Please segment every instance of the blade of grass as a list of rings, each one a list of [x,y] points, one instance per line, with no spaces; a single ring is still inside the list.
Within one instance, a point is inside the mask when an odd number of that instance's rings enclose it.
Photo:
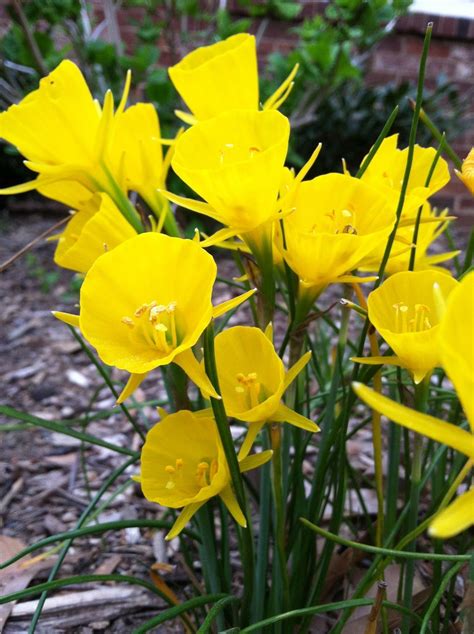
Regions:
[[[136,456],[135,452],[127,448],[107,442],[97,437],[84,432],[80,432],[53,421],[49,421],[15,409],[8,406],[0,405],[0,413],[11,418],[29,423],[34,426],[43,428],[66,435],[91,444],[103,447],[120,454],[131,456]]]

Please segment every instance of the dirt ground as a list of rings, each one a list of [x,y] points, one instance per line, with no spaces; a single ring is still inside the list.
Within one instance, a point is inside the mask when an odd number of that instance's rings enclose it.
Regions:
[[[50,315],[53,309],[74,312],[77,299],[77,283],[72,273],[56,268],[52,262],[54,243],[41,241],[28,254],[17,260],[0,276],[0,348],[1,354],[0,377],[2,404],[62,425],[83,419],[82,430],[112,444],[137,450],[141,441],[121,411],[108,415],[115,403],[114,396],[98,375],[96,369],[66,326]],[[0,416],[0,560],[24,546],[56,533],[73,529],[90,500],[110,473],[128,458],[106,448],[82,444],[80,440],[33,426],[8,416]],[[189,586],[189,571],[176,549],[176,544],[165,545],[163,532],[142,528],[127,528],[76,540],[70,549],[59,574],[60,578],[83,574],[127,574],[150,580],[150,568],[157,562],[165,565],[158,573],[182,597],[194,592]],[[159,611],[165,603],[147,590],[125,584],[103,585],[78,585],[50,594],[37,630],[40,634],[105,632],[127,633]],[[60,218],[49,214],[16,212],[0,214],[0,263],[5,260]],[[138,470],[136,466],[127,469],[102,500],[123,485],[122,489],[98,518],[99,522],[138,518],[158,519],[161,511],[142,497],[139,487],[129,479]],[[0,572],[0,590],[10,592],[45,581],[57,557],[57,550],[51,550],[47,558],[25,569],[15,569],[14,578],[25,578],[22,587],[14,586],[11,575]],[[6,619],[5,634],[19,634],[27,631],[36,603],[35,597],[0,610],[0,632]],[[370,476],[373,470],[369,432],[362,431],[349,448],[353,465]],[[155,374],[143,384],[136,397],[142,402],[164,398],[164,391]],[[150,403],[134,413],[140,422],[158,420],[158,415]],[[86,413],[92,410],[105,418],[85,421]],[[168,625],[152,631],[181,631],[181,627]],[[375,504],[373,489],[367,489],[367,505]],[[123,382],[125,375],[114,370],[112,379]],[[462,226],[458,233],[465,243],[466,231]],[[361,443],[366,444],[367,452],[361,450]]]

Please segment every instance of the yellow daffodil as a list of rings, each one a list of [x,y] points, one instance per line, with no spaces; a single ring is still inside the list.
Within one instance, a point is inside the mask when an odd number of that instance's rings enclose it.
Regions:
[[[276,111],[259,112],[248,110],[240,110],[224,114],[197,124],[183,133],[176,143],[172,164],[174,170],[186,184],[199,194],[206,202],[201,202],[180,197],[169,193],[165,194],[170,200],[187,208],[215,219],[228,227],[214,235],[213,244],[234,235],[240,235],[245,238],[276,217],[278,212],[277,201],[288,144],[290,127],[288,119]]]
[[[191,349],[211,320],[244,301],[253,290],[213,308],[211,297],[217,269],[213,258],[196,243],[155,233],[145,233],[133,237],[97,259],[86,275],[80,294],[80,316],[55,313],[58,318],[79,328],[89,343],[96,348],[100,358],[107,364],[130,372],[131,376],[120,397],[119,403],[128,397],[152,369],[172,362],[180,366],[197,385],[215,397],[219,398],[201,366],[194,356]]]
[[[291,212],[284,219],[284,235],[278,230],[277,242],[280,252],[290,267],[299,277],[302,288],[315,296],[329,284],[357,280],[351,273],[386,240],[392,229],[395,221],[395,211],[387,207],[386,199],[380,192],[350,175],[331,173],[300,183],[288,199],[287,205]]]
[[[140,228],[138,217],[126,198],[128,190],[137,191],[164,222],[169,205],[155,190],[164,186],[169,160],[163,161],[159,123],[155,109],[149,104],[137,104],[125,110],[132,74],[127,74],[123,95],[115,113],[112,93],[107,91],[102,109],[93,98],[79,68],[71,61],[65,60],[47,76],[40,80],[39,88],[28,95],[17,105],[0,114],[0,137],[15,145],[26,158],[25,165],[39,175],[32,181],[1,190],[2,194],[16,194],[36,189],[45,196],[58,200],[75,209],[80,209],[95,193],[106,192],[136,229]]]
[[[140,195],[160,219],[164,222],[169,205],[166,199],[156,191],[164,187],[171,157],[171,148],[163,158],[162,142],[158,114],[152,104],[138,103],[115,115],[113,140],[110,150],[111,171],[115,174],[119,184],[124,191],[135,191]]]
[[[430,207],[430,203],[425,203],[422,208],[416,246],[416,252],[414,270],[420,270],[431,269],[459,254],[459,251],[454,251],[431,254],[427,253],[431,246],[446,229],[453,218],[452,216],[448,216],[448,209],[444,210],[440,213]],[[403,214],[396,235],[396,241],[386,265],[386,273],[390,274],[408,270],[417,212],[414,208],[411,213]],[[382,244],[369,259],[365,258],[361,269],[369,271],[379,271],[380,263],[386,246]],[[441,271],[449,275],[449,270],[439,269]]]
[[[471,426],[471,430],[474,434],[474,272],[471,272],[455,287],[448,299],[445,315],[440,326],[439,341],[442,365],[455,387]]]
[[[151,501],[170,508],[184,508],[166,537],[167,541],[177,536],[201,506],[214,496],[219,496],[238,524],[245,527],[246,521],[232,489],[230,473],[215,421],[210,417],[197,416],[190,411],[182,410],[166,417],[149,431],[141,455],[141,473],[139,478],[144,496]],[[252,455],[239,462],[241,473],[256,468],[271,459],[272,451],[267,451]]]
[[[256,435],[266,422],[287,422],[307,431],[316,432],[320,429],[314,422],[292,410],[281,401],[282,397],[287,388],[309,361],[311,353],[307,353],[287,371],[275,350],[272,342],[258,327],[236,326],[219,333],[215,339],[215,356],[221,394],[228,415],[249,423],[249,432],[239,455],[243,456],[247,455]]]
[[[470,272],[450,293],[443,318],[439,327],[439,346],[442,364],[452,382],[458,394],[471,427],[471,434],[457,426],[413,410],[394,402],[361,384],[354,384],[354,389],[360,398],[376,410],[382,413],[395,422],[414,431],[446,445],[466,455],[469,460],[466,467],[474,465],[474,290],[474,273]],[[437,514],[430,526],[430,533],[436,538],[449,538],[474,525],[474,487],[460,496],[445,509]]]
[[[192,115],[178,111],[176,114],[185,121],[190,123],[211,118],[226,111],[240,109],[259,110],[259,95],[256,41],[253,35],[241,33],[211,45],[198,48],[187,55],[177,64],[169,68],[169,75],[175,87],[184,101],[191,111]],[[297,65],[285,81],[263,105],[263,109],[278,108],[288,95],[292,87],[292,82],[297,70]]]
[[[397,206],[407,161],[408,153],[408,148],[401,150],[397,148],[398,133],[384,139],[361,179],[374,187],[381,189],[389,198],[392,205]],[[438,191],[448,183],[450,178],[448,166],[445,160],[439,157],[428,187],[426,181],[437,152],[434,148],[424,148],[415,144],[412,168],[410,174],[404,207],[404,211],[409,211],[419,207],[432,195]]]
[[[68,223],[64,232],[57,237],[58,242],[54,257],[54,261],[61,267],[83,273],[87,272],[97,258],[105,252],[111,250],[126,240],[136,235],[136,232],[124,218],[107,194],[97,194],[76,211]]]
[[[470,192],[474,195],[474,148],[472,148],[463,162],[461,171],[455,170],[456,174]]]
[[[367,358],[354,358],[354,360],[363,363],[399,365],[409,370],[417,384],[436,367],[440,365],[439,326],[443,317],[445,302],[458,283],[450,276],[438,271],[425,271],[416,272],[406,271],[395,274],[389,278],[376,290],[368,295],[368,315],[372,324],[395,353],[395,357],[386,356]]]

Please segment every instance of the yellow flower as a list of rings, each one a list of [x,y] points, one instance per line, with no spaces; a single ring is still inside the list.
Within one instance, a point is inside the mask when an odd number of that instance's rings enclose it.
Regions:
[[[110,150],[111,172],[116,175],[117,181],[124,191],[136,191],[159,217],[164,216],[168,210],[168,202],[156,190],[164,187],[171,157],[171,150],[164,160],[163,153],[159,119],[156,110],[152,104],[138,103],[115,115],[113,140]]]
[[[474,195],[474,148],[472,148],[463,162],[461,171],[455,170],[455,172],[458,177],[464,184],[469,191]]]
[[[249,431],[239,455],[246,456],[258,432],[266,422],[287,422],[307,431],[316,432],[320,429],[314,422],[292,410],[281,401],[284,392],[309,361],[311,353],[307,352],[287,372],[271,341],[258,327],[236,326],[219,333],[215,339],[215,347],[216,363],[221,393],[226,410],[230,416],[249,423]]]
[[[444,305],[449,295],[458,284],[456,280],[442,272],[426,270],[417,272],[406,271],[395,274],[389,278],[376,290],[369,294],[367,305],[369,319],[378,332],[393,350],[396,356],[387,356],[363,358],[356,357],[352,360],[362,363],[399,365],[409,370],[417,384],[436,367],[440,365],[439,332],[439,325],[443,317]]]
[[[211,217],[230,228],[217,233],[214,241],[220,241],[233,235],[244,235],[255,230],[276,217],[278,210],[277,200],[287,151],[290,128],[288,119],[276,111],[259,112],[248,110],[241,110],[225,113],[214,118],[197,124],[183,133],[176,143],[172,166],[181,179],[204,199],[205,203],[180,197],[170,193],[165,194],[170,200],[187,208]]]
[[[408,153],[408,148],[401,150],[397,148],[398,133],[384,139],[376,153],[362,177],[363,181],[384,191],[396,208],[398,201],[407,161]],[[410,174],[404,207],[404,211],[409,211],[419,207],[432,195],[438,191],[448,183],[450,178],[448,166],[445,160],[439,157],[428,187],[426,187],[426,181],[437,152],[434,148],[425,148],[415,145],[412,168]]]
[[[248,292],[216,307],[212,306],[211,297],[217,269],[213,258],[196,243],[155,233],[145,233],[133,237],[97,259],[86,275],[80,294],[80,316],[55,313],[58,318],[79,328],[90,344],[95,347],[102,362],[130,372],[131,376],[119,399],[119,403],[127,398],[152,369],[173,362],[180,366],[197,385],[215,397],[219,398],[201,366],[194,356],[191,349],[211,320],[244,301],[253,291]]]
[[[294,210],[284,218],[284,237],[278,231],[277,242],[280,251],[289,266],[298,276],[303,287],[320,291],[331,283],[355,280],[351,272],[359,267],[360,263],[387,240],[395,221],[395,211],[387,208],[386,199],[380,192],[357,179],[345,174],[330,173],[301,183],[294,190],[294,194],[288,199],[287,208]]]
[[[36,189],[46,196],[56,199],[75,209],[88,200],[93,192],[107,190],[98,181],[101,175],[98,166],[99,157],[103,152],[113,108],[112,94],[108,93],[103,112],[94,100],[79,68],[71,61],[65,60],[47,76],[40,80],[39,88],[30,93],[17,105],[13,105],[6,111],[0,114],[0,137],[15,145],[26,158],[25,166],[39,174],[34,181],[6,189],[0,193],[13,194]],[[128,91],[129,77],[127,79],[124,95],[118,110],[123,110]]]
[[[169,68],[169,75],[175,87],[184,101],[191,111],[192,115],[178,111],[175,113],[188,123],[211,118],[226,111],[240,109],[259,110],[259,95],[256,41],[253,35],[243,33],[234,35],[224,40],[208,46],[198,48],[187,55],[177,64]],[[278,108],[288,95],[292,87],[292,82],[297,70],[296,66],[290,75],[264,105],[264,109]]]
[[[455,387],[474,434],[474,284],[474,271],[467,275],[456,286],[449,297],[444,318],[440,326],[439,341],[442,365]]]
[[[354,389],[360,398],[395,422],[448,446],[466,455],[470,459],[466,466],[474,464],[474,289],[474,275],[472,271],[453,289],[449,296],[444,316],[439,327],[439,346],[442,364],[453,384],[463,406],[471,428],[471,433],[454,425],[410,409],[380,395],[364,385],[354,383]],[[436,538],[447,538],[455,535],[474,524],[474,488],[471,488],[438,514],[430,525],[430,533]]]
[[[87,272],[97,258],[105,252],[111,250],[126,240],[136,235],[136,232],[124,218],[107,194],[97,194],[76,211],[68,223],[64,232],[57,236],[58,242],[54,257],[54,261],[60,266],[82,273]]]
[[[461,251],[452,251],[428,255],[429,248],[445,230],[453,217],[448,215],[447,209],[439,213],[434,209],[432,210],[428,202],[422,206],[421,218],[418,232],[414,270],[434,269],[439,264],[459,254]],[[386,273],[390,274],[408,270],[417,212],[416,208],[409,213],[403,213],[396,234],[396,242],[392,250],[386,266]],[[369,259],[365,258],[361,269],[371,271],[378,271],[385,249],[385,245],[381,245]],[[437,269],[448,274],[450,273],[444,269]]]
[[[139,478],[144,496],[149,500],[170,508],[185,507],[166,537],[168,540],[178,535],[201,506],[216,495],[220,497],[238,524],[245,527],[246,521],[231,486],[231,477],[215,421],[210,417],[198,416],[189,411],[183,410],[165,417],[149,431],[141,455],[141,474]],[[265,452],[254,454],[241,461],[239,465],[242,472],[258,467],[271,459],[272,451]]]
[[[1,190],[2,194],[16,194],[36,189],[45,196],[58,200],[75,209],[80,209],[96,192],[106,192],[135,227],[139,228],[138,218],[126,199],[128,190],[138,191],[158,216],[167,212],[168,204],[155,190],[164,186],[168,162],[163,162],[159,123],[155,109],[149,104],[137,104],[125,110],[132,75],[127,74],[122,98],[115,112],[112,93],[107,91],[102,109],[93,98],[79,68],[71,61],[65,60],[47,76],[40,80],[39,88],[28,95],[17,105],[0,114],[0,137],[15,145],[26,158],[25,165],[39,175],[32,181]]]

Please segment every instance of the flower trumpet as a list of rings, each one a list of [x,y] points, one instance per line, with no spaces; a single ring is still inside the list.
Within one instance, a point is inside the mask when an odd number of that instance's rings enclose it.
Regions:
[[[228,414],[249,424],[249,431],[240,451],[239,456],[247,456],[257,434],[266,422],[287,422],[306,431],[313,432],[320,431],[317,424],[286,406],[282,401],[283,394],[310,360],[311,353],[307,352],[287,371],[275,350],[272,342],[258,327],[235,326],[218,334],[215,339],[215,347],[216,363],[222,398]]]
[[[377,289],[370,294],[367,302],[369,319],[378,332],[393,350],[396,356],[367,357],[369,358],[358,357],[352,359],[360,363],[398,365],[409,370],[417,384],[436,367],[440,364],[440,354],[438,337],[440,324],[443,317],[445,302],[458,283],[454,278],[439,271],[426,270],[417,272],[406,271],[395,274],[389,278]]]
[[[95,348],[103,362],[130,372],[131,376],[119,399],[120,403],[128,397],[152,369],[172,362],[180,366],[199,387],[219,398],[201,366],[194,356],[191,349],[211,320],[238,305],[255,291],[250,291],[215,307],[211,304],[211,298],[217,267],[212,257],[195,242],[153,233],[144,233],[130,239],[98,258],[86,275],[80,294],[80,315],[54,313],[57,318],[79,328],[86,339]]]
[[[139,478],[144,496],[149,500],[170,508],[184,508],[166,537],[167,541],[178,535],[202,505],[215,496],[219,496],[237,523],[245,527],[246,521],[232,489],[230,473],[216,424],[212,417],[198,416],[189,411],[183,410],[167,416],[149,431],[141,455],[141,473]],[[239,462],[241,473],[258,467],[271,459],[272,451],[264,451],[247,457]]]

